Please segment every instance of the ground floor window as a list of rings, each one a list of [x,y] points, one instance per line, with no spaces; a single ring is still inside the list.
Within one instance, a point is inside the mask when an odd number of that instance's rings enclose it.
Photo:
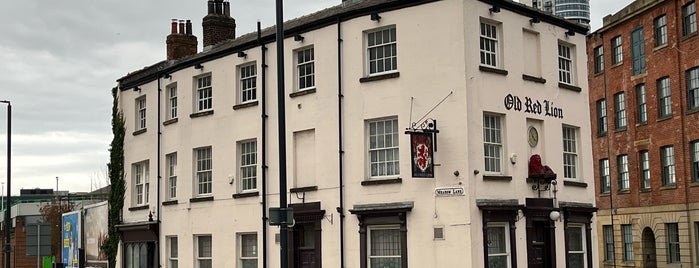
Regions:
[[[487,239],[486,243],[488,259],[488,267],[496,268],[499,267],[510,267],[510,253],[509,230],[509,224],[505,222],[494,222],[492,223],[488,223],[486,230],[487,234]]]
[[[408,202],[387,203],[379,204],[356,205],[349,211],[356,215],[359,221],[360,231],[360,268],[408,268],[407,239],[407,213],[413,209],[413,201]]]
[[[666,223],[667,241],[667,245],[668,263],[680,263],[680,249],[679,232],[677,223]]]
[[[195,237],[196,243],[196,268],[212,268],[212,239],[210,235],[200,235]]]
[[[373,268],[394,267],[401,267],[401,243],[399,226],[372,226],[368,228],[369,233],[368,237],[369,241],[367,245],[369,249],[368,248],[369,267]]]
[[[586,243],[584,229],[584,225],[580,224],[571,224],[566,228],[567,250],[567,254],[566,258],[567,260],[568,268],[582,268],[586,267]]]
[[[153,268],[155,243],[153,242],[144,242],[140,243],[124,243],[124,263],[123,267],[128,268]]]

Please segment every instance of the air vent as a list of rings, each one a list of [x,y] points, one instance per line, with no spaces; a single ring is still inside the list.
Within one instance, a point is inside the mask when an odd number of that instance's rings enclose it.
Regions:
[[[434,240],[444,240],[444,231],[443,227],[434,227],[433,232],[434,230]]]

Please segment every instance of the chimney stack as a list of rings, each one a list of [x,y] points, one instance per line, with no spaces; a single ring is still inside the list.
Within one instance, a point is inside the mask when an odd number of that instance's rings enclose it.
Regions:
[[[172,19],[171,26],[171,34],[167,36],[166,42],[167,48],[167,60],[175,60],[184,57],[196,54],[198,42],[196,36],[192,35],[192,26],[190,20],[183,21],[185,20]]]
[[[235,39],[235,30],[236,26],[235,21],[230,15],[230,2],[223,0],[208,0],[207,4],[208,10],[208,14],[202,19],[203,33],[203,40],[204,50],[209,50],[212,46],[224,41]]]

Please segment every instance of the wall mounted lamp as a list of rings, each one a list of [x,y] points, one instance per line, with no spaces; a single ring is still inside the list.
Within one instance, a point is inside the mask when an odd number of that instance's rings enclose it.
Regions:
[[[247,56],[247,54],[245,52],[241,51],[240,50],[237,54],[238,57],[241,58],[246,58]]]
[[[539,23],[541,22],[539,18],[540,17],[534,17],[532,18],[528,21],[532,24]]]
[[[139,93],[142,89],[140,87],[136,86],[133,88],[133,91],[138,91]]]
[[[302,35],[298,34],[296,35],[294,35],[294,41],[301,42],[303,42],[304,38]]]
[[[194,68],[197,69],[203,69],[203,65],[202,65],[199,63],[198,63],[194,65]]]
[[[490,13],[499,13],[501,10],[499,6],[495,5],[493,5],[489,10]]]
[[[164,74],[163,77],[165,79],[170,79],[171,77],[171,75],[169,74]]]
[[[370,15],[370,19],[373,21],[379,22],[381,18],[381,16],[377,13],[373,13]]]
[[[575,31],[571,29],[569,30],[564,34],[567,36],[573,36],[575,35]]]

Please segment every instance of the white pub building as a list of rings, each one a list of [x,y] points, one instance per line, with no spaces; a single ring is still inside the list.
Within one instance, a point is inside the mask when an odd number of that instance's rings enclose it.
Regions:
[[[203,18],[203,51],[199,51],[190,21],[173,21],[167,41],[167,59],[119,78],[118,101],[125,120],[124,158],[127,190],[122,223],[117,227],[122,235],[118,267],[279,267],[281,246],[288,247],[290,267],[426,268],[433,267],[590,267],[597,258],[595,212],[585,44],[586,27],[507,0],[352,0],[284,23],[286,150],[288,188],[284,191],[294,215],[288,245],[279,245],[279,227],[269,225],[269,208],[279,207],[279,159],[275,27],[237,36],[227,0],[208,0],[208,14]]]

